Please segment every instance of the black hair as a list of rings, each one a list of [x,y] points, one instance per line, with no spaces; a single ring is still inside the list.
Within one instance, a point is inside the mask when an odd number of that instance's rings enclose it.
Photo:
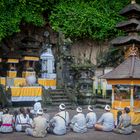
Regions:
[[[122,114],[122,111],[118,111],[117,114],[117,126],[119,123],[119,119]]]
[[[5,114],[9,113],[9,109],[8,108],[4,108],[3,113]]]
[[[124,109],[127,114],[130,112],[130,109],[127,107],[124,108]]]

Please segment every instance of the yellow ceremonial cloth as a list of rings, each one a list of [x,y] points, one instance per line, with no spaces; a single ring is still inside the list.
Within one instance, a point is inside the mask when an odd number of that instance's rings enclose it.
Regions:
[[[33,61],[39,61],[39,57],[26,56],[25,57],[24,56],[22,60]]]
[[[6,81],[5,78],[1,77],[0,78],[0,84],[5,85],[6,85]]]
[[[11,87],[11,92],[12,96],[41,96],[42,94],[42,88],[40,87]]]
[[[130,107],[130,100],[129,99],[127,100],[115,100],[113,103],[112,109],[113,108],[119,108]],[[140,100],[134,100],[134,108],[140,108]]]
[[[40,79],[42,78],[38,79],[38,84],[45,86],[56,86],[56,79]]]
[[[116,108],[123,108],[129,106],[130,106],[130,100],[116,100],[113,102],[113,106],[111,107]]]
[[[19,59],[9,59],[8,58],[7,63],[18,63],[19,61]]]
[[[7,77],[14,78],[17,76],[17,71],[7,71]]]
[[[26,81],[25,78],[14,78],[14,86],[19,86],[26,85]]]
[[[36,75],[36,72],[32,72],[24,71],[22,73],[22,77],[26,77],[32,75]]]

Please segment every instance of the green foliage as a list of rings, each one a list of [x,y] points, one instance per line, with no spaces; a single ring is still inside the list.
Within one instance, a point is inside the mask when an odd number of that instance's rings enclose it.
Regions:
[[[114,28],[116,24],[117,23],[122,20],[118,13],[123,7],[127,5],[129,1],[127,0],[119,1],[121,0],[64,0],[66,1],[61,0],[59,4],[55,6],[50,17],[50,21],[54,30],[58,31],[60,30],[67,36],[74,38],[84,38],[86,37],[98,40],[102,40],[111,38],[112,36],[120,34],[120,32]]]
[[[48,6],[48,2],[45,1],[47,0],[1,0],[0,3],[0,40],[3,38],[8,36],[14,33],[15,32],[19,32],[20,30],[20,26],[21,22],[24,23],[24,22],[36,25],[37,26],[42,26],[45,24],[45,20],[43,17],[42,12],[49,8]]]
[[[109,39],[113,36],[114,39],[114,35],[118,35],[120,32],[114,28],[116,24],[117,23],[122,20],[118,14],[119,11],[129,3],[131,2],[127,0],[120,1],[122,0],[64,0],[10,0],[0,0],[0,40],[15,33],[20,31],[20,25],[23,23],[29,23],[38,26],[42,26],[46,23],[46,19],[49,22],[50,21],[52,28],[57,31],[62,31],[66,36],[67,37],[68,36],[72,38],[86,38],[86,37],[98,40],[102,40]]]

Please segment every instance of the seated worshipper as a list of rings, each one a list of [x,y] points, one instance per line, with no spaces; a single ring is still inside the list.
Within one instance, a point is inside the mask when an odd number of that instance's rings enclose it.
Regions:
[[[69,123],[69,113],[66,111],[65,110],[66,108],[64,104],[60,104],[59,106],[59,110],[60,112],[55,115],[50,121],[50,129],[48,131],[51,133],[58,135],[62,135],[66,134],[67,127]]]
[[[27,115],[24,108],[20,108],[20,113],[16,116],[15,127],[16,131],[21,132],[25,132],[26,127],[27,128],[30,128],[31,126],[31,124],[30,119],[28,113]]]
[[[87,113],[86,118],[87,129],[88,128],[93,128],[97,120],[96,114],[97,113],[93,112],[93,108],[90,104],[88,107],[88,109],[89,113]]]
[[[0,132],[5,133],[9,133],[13,132],[13,127],[14,119],[13,115],[9,114],[9,109],[7,108],[3,110],[3,115],[1,117],[1,123]]]
[[[108,132],[113,130],[114,128],[114,120],[113,115],[110,111],[111,109],[109,105],[106,105],[105,108],[106,113],[103,113],[103,114],[100,118],[95,125],[95,129],[97,130],[104,131]]]
[[[66,108],[65,104],[61,103],[59,106],[59,111],[56,115],[56,116],[60,116],[64,118],[66,125],[67,127],[69,123],[69,114],[66,110]]]
[[[120,117],[119,119],[119,123],[115,129],[113,131],[116,133],[127,135],[128,134],[132,134],[130,133],[135,132],[135,129],[134,132],[131,124],[131,118],[128,114],[130,111],[131,110],[127,107],[125,107],[123,111],[123,113]]]
[[[1,125],[1,118],[3,114],[3,111],[1,105],[0,108],[0,127]]]
[[[35,103],[33,109],[32,111],[31,109],[31,113],[35,115],[37,115],[37,111],[40,110],[42,110],[42,108],[41,104],[37,98],[35,98],[34,102],[35,100]]]
[[[86,121],[85,115],[82,113],[82,108],[81,107],[77,107],[76,112],[77,110],[77,114],[73,116],[73,117],[70,124],[71,129],[75,132],[79,133],[83,133],[87,132]]]
[[[34,137],[42,137],[42,138],[46,136],[47,135],[47,131],[46,130],[48,126],[47,121],[45,117],[43,117],[43,110],[38,110],[37,113],[37,117],[36,117],[33,119],[32,128],[28,128],[25,130],[26,134]]]

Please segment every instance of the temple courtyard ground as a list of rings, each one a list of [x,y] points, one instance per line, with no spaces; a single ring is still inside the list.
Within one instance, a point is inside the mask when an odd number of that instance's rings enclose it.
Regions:
[[[62,136],[57,136],[49,134],[44,138],[35,138],[28,136],[25,135],[25,133],[13,132],[15,133],[7,134],[0,134],[0,140],[31,140],[35,139],[42,140],[140,140],[140,125],[136,126],[134,126],[134,129],[138,130],[137,131],[137,132],[130,135],[122,135],[116,134],[112,132],[102,132],[93,130],[93,129],[87,131],[89,132],[82,134],[80,134],[72,132],[68,132],[66,135]],[[56,109],[50,107],[49,109],[48,107],[48,113],[50,116],[51,117],[57,112],[57,108],[54,108]],[[99,109],[95,109],[96,114],[97,112],[97,117],[99,118],[104,111],[105,110]],[[70,114],[70,119],[76,113],[75,110],[71,109],[68,110]],[[86,115],[87,111],[86,108],[84,108],[83,111]]]

